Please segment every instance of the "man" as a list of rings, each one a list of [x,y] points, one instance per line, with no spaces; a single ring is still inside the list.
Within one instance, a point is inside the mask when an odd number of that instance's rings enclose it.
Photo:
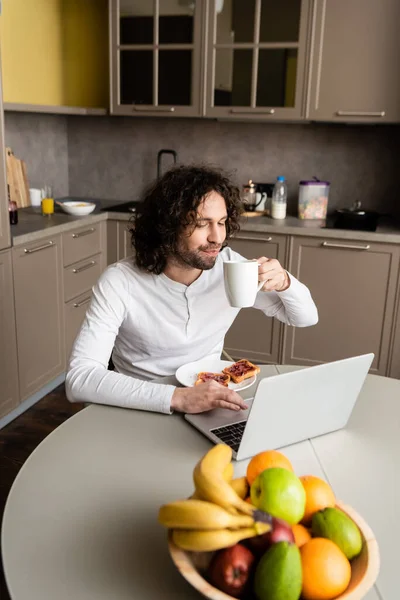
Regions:
[[[243,258],[226,246],[226,241],[239,227],[239,219],[242,208],[239,190],[219,171],[207,168],[182,166],[169,171],[148,190],[136,215],[131,233],[135,256],[108,267],[94,287],[91,303],[73,348],[66,380],[67,397],[72,401],[82,401],[169,413],[176,411],[197,413],[220,407],[236,410],[247,407],[239,394],[212,381],[190,388],[151,382],[156,377],[173,375],[181,365],[210,356],[220,357],[226,333],[240,309],[231,307],[225,294],[223,276],[223,261]],[[266,314],[290,325],[303,327],[315,324],[318,320],[317,310],[307,288],[284,270],[277,260],[259,256],[259,281],[265,282],[257,295],[255,306]],[[108,370],[110,354],[116,371]]]

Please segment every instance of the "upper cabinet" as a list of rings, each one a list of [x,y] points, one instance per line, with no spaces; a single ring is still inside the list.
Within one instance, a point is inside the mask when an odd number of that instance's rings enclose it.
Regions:
[[[201,49],[202,25],[204,2],[193,0],[110,0],[111,104],[112,114],[182,116],[200,116]]]
[[[206,38],[207,42],[206,57],[205,114],[210,117],[267,120],[296,120],[302,118],[310,0],[304,0],[231,0],[211,0],[208,5],[208,15],[206,23]]]
[[[400,0],[315,0],[315,9],[313,17],[311,74],[310,85],[309,105],[306,117],[312,120],[350,122],[400,122],[400,72],[397,61],[400,55],[400,38],[399,34],[400,12]]]
[[[0,250],[9,247],[11,244],[10,227],[9,223],[8,202],[6,175],[5,155],[4,148],[5,150],[4,129],[4,119],[2,107],[2,96],[1,73],[1,68],[0,71]]]

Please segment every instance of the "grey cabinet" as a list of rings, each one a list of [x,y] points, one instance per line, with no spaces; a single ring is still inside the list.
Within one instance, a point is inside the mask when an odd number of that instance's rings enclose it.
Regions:
[[[333,239],[294,237],[291,244],[289,270],[305,284],[309,287],[319,312],[319,323],[313,327],[303,328],[285,327],[283,362],[289,364],[314,365],[347,357],[370,352],[376,354],[370,372],[386,376],[388,368],[389,349],[394,310],[397,278],[400,256],[400,245]]]
[[[11,243],[10,236],[10,231],[8,207],[8,200],[6,176],[5,155],[4,124],[1,76],[1,70],[0,73],[0,250],[9,247]]]
[[[396,0],[316,0],[313,21],[310,90],[309,105],[306,117],[314,120],[352,122],[398,122],[400,118],[400,71],[398,67],[398,58],[400,54],[400,37],[398,32],[400,20],[400,2]]]
[[[13,410],[19,403],[17,357],[14,302],[12,269],[11,250],[0,252],[0,354],[1,358],[0,363],[0,418]]]
[[[247,358],[262,363],[279,363],[280,339],[282,332],[282,324],[275,319],[266,317],[261,311],[251,308],[241,309],[225,338],[224,349],[234,358]],[[283,235],[267,234],[258,234],[250,232],[242,232],[230,241],[229,245],[232,249],[248,259],[258,258],[262,256],[278,259],[283,266],[285,264],[287,247],[287,237]]]
[[[179,116],[200,116],[201,47],[202,25],[204,2],[197,0],[190,2],[182,2],[178,0],[110,0],[111,112],[112,114]]]
[[[21,401],[30,396],[65,370],[65,356],[63,314],[63,292],[61,239],[58,235],[12,249],[18,358],[19,384]]]
[[[390,364],[389,372],[389,376],[394,377],[400,380],[400,282],[399,280],[398,292],[397,309],[395,317],[393,324],[392,337],[392,348]]]
[[[208,4],[208,16],[206,26],[206,64],[205,115],[211,117],[235,118],[242,120],[299,120],[303,115],[304,82],[310,9],[311,2],[307,0],[248,0],[226,0],[222,2],[211,0]]]
[[[131,245],[131,236],[129,230],[130,225],[129,221],[123,220],[119,221],[107,221],[107,263],[108,265],[133,255],[134,252]]]

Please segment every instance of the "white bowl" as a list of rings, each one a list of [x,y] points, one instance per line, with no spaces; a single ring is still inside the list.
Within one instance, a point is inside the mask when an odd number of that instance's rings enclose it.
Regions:
[[[88,202],[80,201],[67,201],[58,203],[61,208],[67,213],[74,216],[84,216],[89,214],[95,210],[96,204]]]

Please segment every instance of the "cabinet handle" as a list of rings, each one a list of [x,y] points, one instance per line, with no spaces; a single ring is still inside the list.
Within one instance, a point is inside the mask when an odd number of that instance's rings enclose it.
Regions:
[[[89,229],[79,233],[74,233],[72,234],[72,238],[76,239],[77,238],[82,237],[84,236],[92,233],[95,232],[96,229],[95,228],[91,228]]]
[[[385,111],[348,111],[338,110],[336,113],[337,116],[342,116],[347,117],[345,116],[356,117],[384,117],[385,115]]]
[[[232,108],[231,110],[230,108],[230,112],[234,114],[252,114],[256,115],[261,114],[272,115],[275,113],[275,109],[269,109],[260,111],[258,110],[250,109],[244,108],[246,109],[239,109],[241,108],[236,109]]]
[[[236,235],[234,239],[233,237],[233,241],[235,240],[254,241],[261,242],[265,242],[267,243],[272,241],[272,237],[263,238],[259,237],[238,236],[237,237]]]
[[[90,268],[96,264],[96,261],[89,261],[91,262],[78,268],[75,268],[71,271],[75,274],[77,274],[85,270]]]
[[[321,245],[324,247],[331,248],[341,248],[359,250],[367,250],[371,249],[369,244],[362,246],[358,245],[346,244],[331,243],[327,242],[324,241]]]
[[[91,297],[90,296],[80,301],[82,302],[74,303],[73,306],[74,308],[78,308],[90,302]]]
[[[142,107],[134,105],[132,108],[133,111],[144,112],[173,112],[175,111],[175,107],[161,107],[157,106],[153,107]]]
[[[30,249],[24,248],[24,253],[29,254],[45,249],[50,247],[54,245],[54,242],[52,241],[47,242],[49,243]]]

